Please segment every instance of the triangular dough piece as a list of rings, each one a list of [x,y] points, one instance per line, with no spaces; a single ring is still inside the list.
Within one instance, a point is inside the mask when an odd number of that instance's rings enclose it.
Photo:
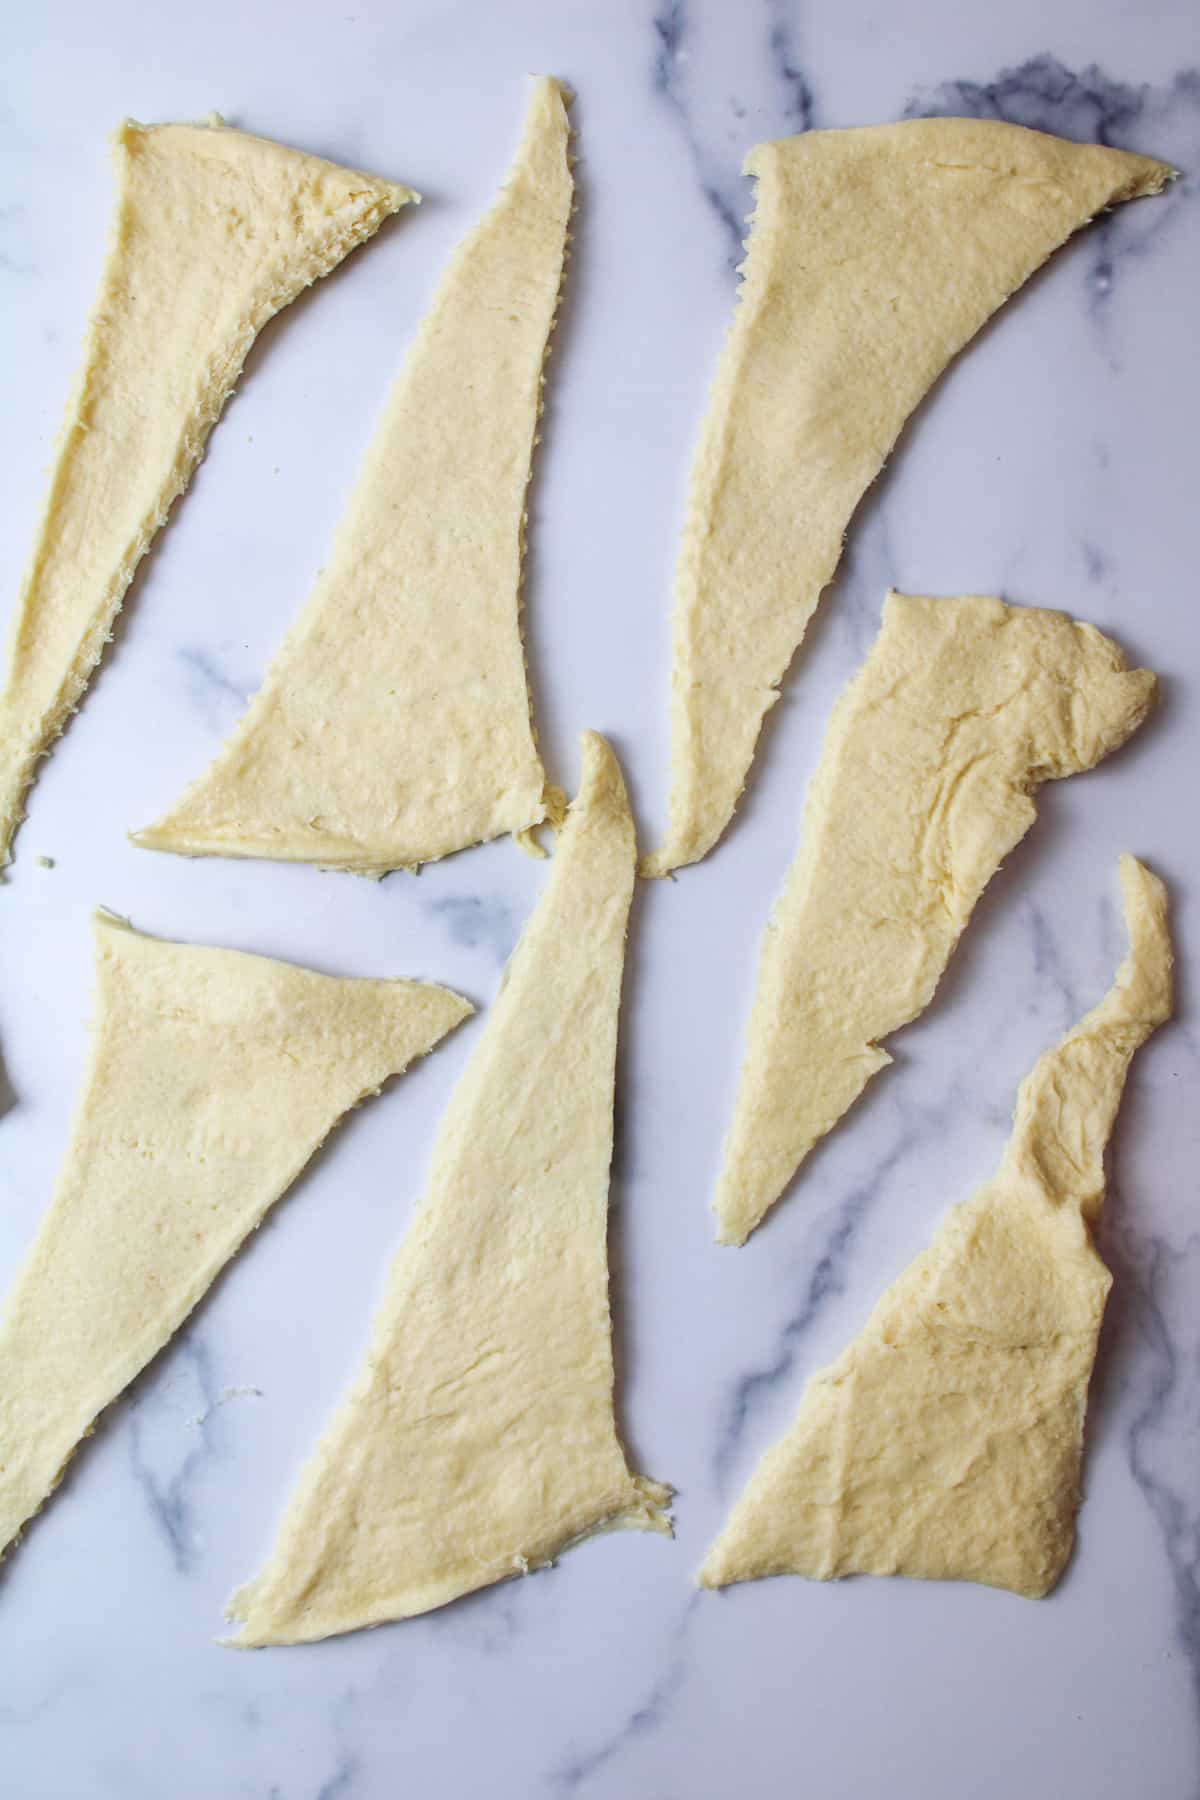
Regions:
[[[551,1562],[566,1547],[599,1530],[629,1527],[667,1531],[667,1489],[630,1473],[615,1427],[606,1245],[615,1057],[626,925],[634,877],[635,837],[620,769],[603,739],[585,733],[582,785],[560,837],[550,883],[513,957],[479,1045],[443,1119],[424,1200],[397,1257],[364,1370],[301,1477],[265,1571],[233,1597],[228,1615],[241,1623],[239,1646],[306,1641],[428,1611],[471,1591]]]
[[[114,138],[118,199],[113,236],[16,618],[7,686],[0,703],[0,865],[6,863],[35,767],[78,705],[137,566],[192,473],[259,330],[307,286],[326,274],[415,194],[403,187],[217,124],[144,126],[126,121]]]
[[[876,128],[814,132],[754,148],[744,166],[758,185],[741,295],[697,449],[676,582],[672,692],[672,786],[668,840],[642,867],[656,877],[702,858],[722,835],[740,796],[762,724],[824,587],[832,580],[853,510],[882,467],[908,417],[943,370],[993,313],[1072,233],[1105,207],[1160,190],[1173,173],[1158,161],[991,121],[935,119]]]
[[[545,819],[545,777],[532,728],[519,616],[526,492],[541,405],[542,367],[558,301],[572,198],[568,122],[561,88],[545,78],[536,81],[519,154],[496,204],[456,252],[403,368],[323,573],[242,721],[212,765],[160,822],[134,837],[143,847],[185,853],[295,860],[375,874],[417,865]]]
[[[1013,1133],[998,1172],[972,1200],[950,1212],[929,1247],[881,1298],[863,1331],[836,1363],[810,1380],[792,1428],[763,1460],[698,1575],[707,1588],[784,1572],[825,1579],[856,1573],[973,1580],[1039,1598],[1057,1582],[1073,1547],[1087,1393],[1110,1276],[1092,1241],[1104,1194],[1104,1155],[1133,1053],[1171,1012],[1171,955],[1163,885],[1131,856],[1120,863],[1131,949],[1107,997],[1027,1077],[1019,1093]]]
[[[741,1244],[779,1197],[802,1161],[890,1058],[879,1041],[923,1012],[984,887],[1036,818],[1032,795],[1042,782],[1087,770],[1124,742],[1145,718],[1156,688],[1152,673],[1128,670],[1118,646],[1098,632],[1059,613],[1012,607],[992,598],[931,599],[890,594],[871,654],[835,709],[806,805],[802,845],[765,934],[745,1060],[716,1203],[721,1242]]]
[[[98,983],[93,1049],[66,1159],[51,1206],[0,1316],[0,1551],[52,1492],[76,1446],[104,1410],[166,1343],[246,1237],[298,1175],[341,1116],[431,1048],[473,1009],[447,989],[413,982],[331,978],[263,957],[151,939],[105,914],[95,924]]]

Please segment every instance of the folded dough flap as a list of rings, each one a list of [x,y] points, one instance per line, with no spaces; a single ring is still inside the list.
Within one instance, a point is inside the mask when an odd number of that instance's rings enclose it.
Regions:
[[[712,1587],[784,1572],[824,1579],[858,1572],[979,1581],[1037,1598],[1056,1584],[1073,1547],[1087,1393],[1110,1276],[1094,1245],[1092,1230],[1103,1196],[1103,1157],[1133,1053],[1171,1010],[1171,951],[1163,884],[1128,856],[1121,866],[1131,950],[1109,993],[1027,1077],[1020,1090],[1012,1136],[997,1173],[968,1203],[951,1211],[930,1244],[880,1300],[862,1332],[836,1362],[809,1381],[793,1426],[765,1456],[700,1571],[700,1584]]]
[[[338,979],[262,957],[150,939],[107,914],[96,921],[97,993],[91,1057],[56,1191],[0,1316],[0,1549],[50,1494],[73,1450],[100,1414],[168,1340],[245,1238],[303,1168],[341,1116],[430,1049],[472,1009],[447,989],[415,982]]]

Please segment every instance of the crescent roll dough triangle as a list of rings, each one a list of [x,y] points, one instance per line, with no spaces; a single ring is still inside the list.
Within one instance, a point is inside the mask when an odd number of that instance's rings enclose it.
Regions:
[[[55,1196],[0,1315],[0,1551],[11,1541],[56,1486],[73,1451],[103,1411],[160,1350],[267,1211],[291,1184],[342,1115],[431,1048],[472,1009],[447,989],[413,982],[331,978],[266,958],[151,939],[106,915],[96,916],[97,1002],[91,1059]]]
[[[923,1012],[987,882],[1035,820],[1033,794],[1043,781],[1085,771],[1122,744],[1143,721],[1154,698],[1155,676],[1126,667],[1120,648],[1097,631],[1058,613],[1010,606],[991,598],[935,599],[890,594],[876,645],[835,709],[806,804],[802,845],[764,936],[745,1059],[716,1202],[721,1242],[742,1243],[784,1190],[806,1155],[891,1059],[879,1041]]]
[[[396,1261],[364,1369],[299,1481],[265,1571],[233,1597],[229,1616],[240,1622],[239,1646],[301,1642],[424,1612],[471,1591],[550,1562],[565,1548],[596,1531],[621,1527],[670,1530],[663,1509],[670,1490],[630,1473],[615,1427],[606,1245],[615,1056],[626,925],[634,878],[635,838],[620,769],[603,739],[586,734],[581,788],[558,842],[550,883],[518,946],[473,1058],[442,1121],[426,1194]]]
[[[711,1588],[782,1572],[823,1579],[858,1573],[973,1580],[1038,1598],[1055,1586],[1073,1547],[1087,1393],[1110,1276],[1095,1247],[1094,1232],[1104,1197],[1104,1156],[1132,1056],[1171,1011],[1171,952],[1163,885],[1131,856],[1120,864],[1131,949],[1109,993],[1027,1077],[1019,1092],[1013,1132],[997,1174],[969,1202],[951,1211],[929,1247],[885,1293],[859,1336],[833,1365],[810,1380],[793,1426],[763,1460],[700,1571],[700,1583]]]
[[[35,768],[78,705],[138,564],[202,456],[207,438],[263,325],[416,195],[402,187],[217,124],[144,126],[129,121],[113,140],[119,194],[112,239],[15,621],[7,686],[0,700],[0,866],[6,862]]]
[[[545,819],[545,777],[532,730],[519,618],[525,499],[541,404],[542,367],[558,301],[572,197],[566,110],[560,86],[544,77],[535,83],[519,154],[496,204],[457,250],[396,384],[328,564],[243,719],[212,765],[161,821],[134,838],[145,847],[176,852],[296,860],[376,874],[416,865]]]
[[[1160,190],[1173,172],[1149,158],[1071,142],[993,121],[934,119],[868,129],[812,132],[752,149],[745,166],[758,185],[740,298],[696,453],[676,582],[672,691],[672,787],[667,842],[643,864],[643,874],[659,876],[704,857],[729,824],[749,769],[760,729],[823,589],[833,577],[849,521],[913,410],[950,361],[1059,245],[1103,208]]]

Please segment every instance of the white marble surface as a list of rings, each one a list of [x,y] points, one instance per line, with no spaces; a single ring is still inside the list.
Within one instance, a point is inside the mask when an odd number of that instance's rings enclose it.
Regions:
[[[1005,311],[927,403],[867,506],[774,723],[740,822],[708,864],[639,895],[631,943],[612,1233],[622,1412],[638,1466],[678,1485],[678,1541],[615,1535],[572,1552],[557,1569],[408,1624],[296,1651],[239,1655],[215,1646],[225,1595],[260,1563],[294,1474],[361,1353],[368,1317],[418,1191],[437,1116],[475,1040],[477,1022],[346,1126],[167,1352],[105,1422],[0,1578],[0,1785],[7,1796],[353,1799],[401,1794],[716,1800],[732,1795],[1180,1798],[1200,1789],[1200,1231],[1191,946],[1197,934],[1197,297],[1200,220],[1190,173],[1166,201],[1130,209],[1078,242]],[[175,861],[130,848],[123,832],[156,816],[227,732],[319,565],[384,392],[447,252],[495,189],[516,138],[526,70],[554,71],[577,85],[582,204],[533,505],[528,624],[539,724],[553,774],[572,785],[580,726],[611,733],[625,760],[647,842],[665,819],[668,587],[690,444],[732,298],[742,150],[761,136],[929,110],[978,110],[1160,153],[1200,170],[1200,79],[1191,0],[1012,0],[1002,7],[712,0],[461,0],[212,0],[191,9],[55,0],[7,20],[0,129],[0,280],[5,366],[0,589],[15,592],[104,242],[110,190],[103,135],[123,113],[156,120],[220,110],[235,122],[413,182],[428,199],[269,331],[187,497],[144,572],[94,691],[39,781],[0,910],[0,1041],[13,1099],[0,1127],[0,1282],[16,1267],[50,1191],[87,1042],[90,907],[102,901],[151,931],[276,953],[339,972],[420,974],[453,982],[485,1005],[546,872],[503,843],[381,886],[297,868]],[[1078,1554],[1058,1594],[1041,1606],[967,1587],[857,1581],[830,1588],[783,1580],[700,1597],[690,1574],[753,1463],[793,1410],[805,1377],[850,1337],[880,1289],[997,1160],[1019,1076],[1106,986],[1121,951],[1114,859],[1129,847],[1172,883],[1181,953],[1181,1018],[1138,1058],[1119,1131],[1105,1244],[1118,1278],[1095,1392]],[[832,701],[869,643],[886,582],[920,592],[989,591],[1069,609],[1107,629],[1164,676],[1161,713],[1122,756],[1044,796],[1039,824],[988,895],[932,1009],[765,1230],[741,1253],[713,1248],[707,1212],[763,918],[795,845],[802,794]]]

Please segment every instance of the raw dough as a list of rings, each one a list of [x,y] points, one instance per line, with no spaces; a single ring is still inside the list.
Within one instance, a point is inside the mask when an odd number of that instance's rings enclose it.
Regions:
[[[876,645],[835,709],[806,807],[802,846],[765,935],[745,1061],[717,1199],[720,1241],[741,1244],[773,1205],[808,1152],[891,1059],[878,1042],[923,1012],[984,886],[1036,818],[1032,794],[1043,781],[1087,770],[1124,742],[1145,718],[1156,688],[1152,673],[1127,670],[1119,648],[1093,628],[1052,612],[1011,607],[991,598],[931,599],[888,594]]]
[[[211,767],[162,820],[135,838],[146,847],[177,852],[299,860],[376,874],[429,861],[501,833],[522,831],[545,818],[545,777],[532,730],[519,618],[524,507],[541,403],[542,365],[557,306],[572,197],[565,99],[555,81],[535,83],[522,144],[500,199],[457,251],[403,369],[326,569],[244,718]]]
[[[1013,1132],[998,1172],[970,1202],[951,1211],[930,1246],[883,1296],[862,1332],[837,1362],[810,1380],[793,1426],[764,1459],[699,1574],[709,1588],[783,1572],[826,1579],[858,1572],[973,1580],[1039,1598],[1056,1585],[1072,1550],[1087,1393],[1110,1276],[1092,1241],[1104,1195],[1104,1155],[1133,1053],[1171,1012],[1171,955],[1163,885],[1131,856],[1120,862],[1131,950],[1108,995],[1027,1077],[1019,1093]]]
[[[672,693],[672,792],[667,842],[642,868],[657,877],[703,857],[728,826],[752,760],[758,733],[822,591],[833,577],[850,517],[922,396],[988,318],[1070,234],[1107,206],[1161,190],[1172,171],[1145,157],[1074,143],[993,121],[936,119],[868,129],[813,132],[753,149],[744,167],[759,183],[741,295],[697,450],[676,583]]]
[[[242,1646],[305,1641],[428,1611],[474,1589],[538,1567],[593,1531],[623,1527],[670,1530],[663,1509],[670,1490],[630,1473],[615,1428],[606,1244],[614,1069],[626,924],[634,877],[635,837],[619,767],[603,739],[585,733],[583,780],[555,853],[550,883],[514,955],[480,1042],[443,1120],[425,1197],[396,1261],[364,1371],[333,1420],[293,1497],[270,1562],[230,1603]]]
[[[53,1201],[0,1316],[0,1549],[7,1545],[53,1490],[75,1448],[104,1409],[165,1344],[251,1230],[295,1179],[341,1115],[421,1056],[473,1009],[448,989],[413,982],[334,979],[262,957],[148,939],[107,914],[95,920],[98,985],[93,1051],[66,1158]]]
[[[36,765],[81,699],[138,563],[188,481],[260,328],[302,290],[332,269],[414,195],[408,189],[216,124],[143,126],[130,121],[114,137],[118,200],[113,236],[45,507],[18,605],[7,686],[0,703],[0,865],[6,863]]]

